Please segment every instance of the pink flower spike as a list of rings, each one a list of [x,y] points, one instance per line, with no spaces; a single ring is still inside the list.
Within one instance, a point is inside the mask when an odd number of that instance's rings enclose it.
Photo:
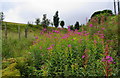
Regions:
[[[50,45],[53,47],[54,45],[55,44]]]
[[[113,64],[116,64],[116,62],[113,62]]]
[[[69,47],[71,47],[70,43],[68,46]]]
[[[47,48],[48,50],[52,49],[52,46],[49,46],[51,47]]]
[[[106,61],[105,58],[102,58],[102,62]]]
[[[92,27],[94,25],[90,24],[89,27]]]
[[[113,62],[113,58],[111,56],[107,56],[101,60],[103,61],[101,62],[107,61],[108,63]]]
[[[44,28],[43,31],[46,31],[48,29]]]
[[[106,56],[106,58],[108,61],[109,62],[113,61],[113,58],[109,56]]]
[[[95,45],[97,42],[95,39],[94,41]]]
[[[38,36],[36,36],[35,39],[38,39]]]
[[[85,58],[85,55],[83,55],[82,58]]]
[[[105,37],[103,36],[99,37],[103,39]]]
[[[41,49],[42,49],[42,46],[38,47]]]
[[[70,26],[68,26],[68,29],[70,29]]]
[[[103,31],[105,28],[102,28]]]
[[[102,31],[97,31],[99,33]]]

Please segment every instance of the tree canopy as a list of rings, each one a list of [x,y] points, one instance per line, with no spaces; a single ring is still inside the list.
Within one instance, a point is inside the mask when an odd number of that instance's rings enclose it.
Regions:
[[[57,28],[59,26],[59,22],[58,11],[56,11],[55,15],[53,17],[53,22],[55,27]]]
[[[65,24],[63,20],[60,22],[61,28],[62,26],[62,29]]]

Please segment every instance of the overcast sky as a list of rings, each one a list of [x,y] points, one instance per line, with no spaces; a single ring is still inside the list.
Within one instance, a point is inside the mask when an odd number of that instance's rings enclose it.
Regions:
[[[109,9],[113,11],[113,0],[0,0],[0,11],[4,12],[5,18],[4,22],[5,21],[12,22],[25,23],[29,22],[27,21],[34,22],[35,20],[35,18],[39,18],[42,19],[43,14],[47,14],[47,18],[51,20],[52,21],[53,21],[53,17],[56,11],[59,11],[59,14],[60,20],[64,20],[66,24],[66,26],[70,25],[74,25],[76,21],[79,21],[80,24],[85,24],[86,22],[86,18],[90,18],[91,15],[96,11],[102,10]]]

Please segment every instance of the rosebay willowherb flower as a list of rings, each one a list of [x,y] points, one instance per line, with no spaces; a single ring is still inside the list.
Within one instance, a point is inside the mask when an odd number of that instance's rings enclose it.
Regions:
[[[108,63],[113,62],[113,58],[111,56],[107,56],[103,58],[102,57],[102,62],[103,62],[107,61]]]

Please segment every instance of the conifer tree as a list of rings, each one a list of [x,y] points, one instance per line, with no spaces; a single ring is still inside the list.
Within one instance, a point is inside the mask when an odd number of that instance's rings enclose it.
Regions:
[[[53,17],[53,22],[55,27],[57,28],[59,26],[59,22],[58,11],[56,11],[55,15]]]
[[[75,29],[79,30],[79,22],[77,21],[75,25]]]
[[[63,29],[64,24],[65,25],[64,21],[61,21],[60,24]]]

